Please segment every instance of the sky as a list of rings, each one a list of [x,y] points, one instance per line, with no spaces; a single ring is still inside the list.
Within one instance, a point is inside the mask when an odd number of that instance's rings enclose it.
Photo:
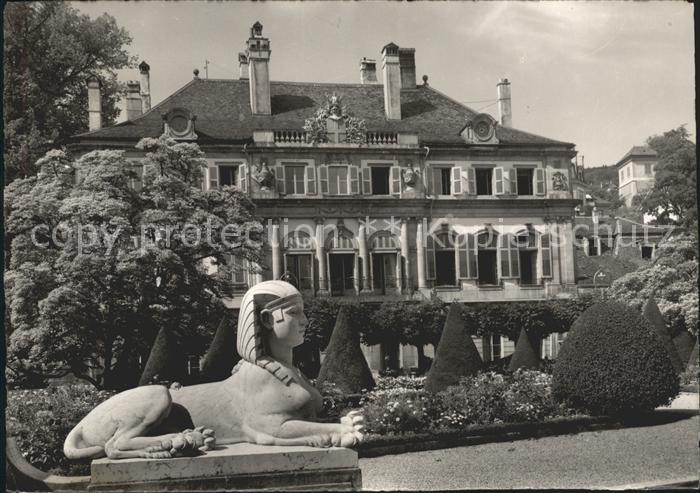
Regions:
[[[271,80],[359,83],[359,60],[363,57],[381,59],[381,48],[390,42],[415,49],[417,81],[426,73],[431,86],[474,109],[497,116],[496,84],[501,77],[511,81],[513,127],[575,144],[587,167],[616,163],[632,146],[643,144],[648,137],[685,124],[695,141],[695,109],[693,5],[681,1],[659,2],[506,2],[314,2],[98,1],[71,5],[93,18],[107,12],[134,38],[128,50],[150,64],[152,103],[156,104],[190,81],[195,67],[203,78],[207,59],[209,78],[238,78],[237,53],[243,50],[251,25],[260,20],[271,43]],[[121,70],[119,77],[123,80],[138,80],[138,69]]]

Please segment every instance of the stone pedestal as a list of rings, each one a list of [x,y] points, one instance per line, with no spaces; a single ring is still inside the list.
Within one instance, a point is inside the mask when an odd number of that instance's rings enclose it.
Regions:
[[[361,472],[358,466],[358,456],[356,451],[343,448],[327,448],[262,446],[244,443],[222,446],[201,456],[192,458],[156,459],[94,460],[91,466],[91,480],[88,491],[211,491],[272,490],[361,490]]]

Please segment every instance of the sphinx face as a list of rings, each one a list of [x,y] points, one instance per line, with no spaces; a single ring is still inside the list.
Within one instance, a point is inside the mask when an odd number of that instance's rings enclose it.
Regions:
[[[275,311],[272,313],[273,327],[273,334],[270,336],[276,338],[278,342],[285,346],[292,348],[301,345],[304,341],[304,336],[308,320],[303,310],[303,302],[298,302]]]

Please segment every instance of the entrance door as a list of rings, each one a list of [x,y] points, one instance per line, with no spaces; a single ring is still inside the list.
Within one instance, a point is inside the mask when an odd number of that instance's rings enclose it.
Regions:
[[[329,261],[331,295],[341,295],[354,294],[354,254],[329,254]]]
[[[386,294],[386,290],[395,290],[397,285],[396,275],[397,257],[395,253],[383,253],[379,254],[375,253],[372,255],[373,287],[376,292],[380,294]]]

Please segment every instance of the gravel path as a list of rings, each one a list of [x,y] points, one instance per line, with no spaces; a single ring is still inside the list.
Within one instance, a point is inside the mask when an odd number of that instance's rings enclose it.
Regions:
[[[699,417],[695,416],[681,419],[671,423],[614,430],[588,432],[572,435],[498,443],[360,459],[364,490],[423,490],[475,488],[604,488],[651,481],[669,481],[698,474],[700,459],[698,447]]]

